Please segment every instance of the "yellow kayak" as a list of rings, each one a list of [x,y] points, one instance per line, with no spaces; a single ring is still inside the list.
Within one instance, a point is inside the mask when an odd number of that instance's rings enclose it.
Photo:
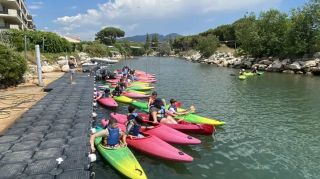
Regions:
[[[123,103],[132,103],[133,101],[134,100],[130,98],[125,96],[115,96],[113,97],[115,101]]]

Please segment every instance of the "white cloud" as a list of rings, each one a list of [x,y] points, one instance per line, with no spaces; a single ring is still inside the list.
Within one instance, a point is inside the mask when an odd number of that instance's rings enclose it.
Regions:
[[[28,8],[33,10],[42,8],[42,7],[44,3],[40,1],[36,1],[38,2],[31,2],[30,6],[29,4],[28,7]]]
[[[71,16],[58,17],[55,22],[62,26],[60,27],[66,31],[65,33],[80,32],[80,29],[83,29],[82,33],[87,30],[97,32],[102,27],[112,24],[116,24],[127,32],[133,31],[142,25],[149,25],[146,23],[153,21],[171,21],[176,20],[178,23],[180,19],[192,16],[203,16],[216,13],[228,11],[249,10],[255,10],[255,8],[261,9],[265,5],[269,5],[276,4],[279,0],[235,0],[231,1],[221,0],[112,0],[100,5],[95,9],[89,9],[84,13]],[[95,34],[89,34],[93,36]]]

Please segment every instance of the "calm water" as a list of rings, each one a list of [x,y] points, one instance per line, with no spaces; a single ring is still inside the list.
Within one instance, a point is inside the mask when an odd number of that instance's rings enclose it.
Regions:
[[[186,164],[163,161],[146,156],[138,152],[133,151],[150,179],[157,178],[175,179],[208,178],[230,179],[237,178],[250,179],[295,178],[320,178],[320,109],[319,105],[320,99],[319,91],[320,83],[320,77],[312,77],[267,73],[262,76],[251,78],[241,82],[236,76],[231,75],[238,72],[232,69],[222,68],[201,64],[196,64],[173,58],[165,58],[148,57],[122,62],[111,68],[116,68],[125,64],[137,69],[157,74],[158,82],[155,86],[160,97],[165,97],[168,101],[171,97],[183,102],[184,106],[195,105],[202,116],[209,116],[226,121],[226,125],[218,129],[215,136],[209,136],[193,135],[202,141],[202,145],[192,146],[175,146],[194,157],[194,162]],[[100,158],[96,165],[97,178],[124,178]],[[100,117],[106,116],[110,111],[100,108],[98,112]],[[123,113],[127,107],[122,104],[118,110]]]

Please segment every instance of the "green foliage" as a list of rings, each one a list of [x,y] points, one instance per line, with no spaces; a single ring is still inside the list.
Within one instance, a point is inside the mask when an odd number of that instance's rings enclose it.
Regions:
[[[125,32],[118,28],[112,27],[107,27],[103,29],[96,34],[96,40],[98,40],[102,43],[106,45],[114,45],[116,42],[116,38],[123,37],[124,37],[125,33]]]
[[[27,39],[27,50],[34,50],[35,45],[40,45],[42,51],[43,41],[44,43],[44,48],[45,52],[51,53],[68,52],[72,51],[72,44],[65,39],[52,32],[34,31],[25,31],[17,30],[13,29],[8,31],[9,38],[10,44],[11,45],[18,51],[23,51],[25,47],[25,36]]]
[[[256,19],[255,15],[252,14],[250,15],[240,19],[234,23],[235,28],[236,40],[241,47],[241,49],[250,54],[261,54],[262,49],[261,42],[258,31],[258,27],[256,23]]]
[[[214,29],[209,29],[208,31],[198,34],[201,36],[207,36],[212,35],[218,37],[219,41],[226,43],[226,45],[230,47],[234,47],[234,40],[236,39],[235,30],[233,25],[227,24],[228,25],[224,25],[218,26],[218,27]]]
[[[158,48],[158,49],[160,56],[169,55],[170,55],[171,51],[171,48],[169,43],[165,42],[161,44],[160,44]]]
[[[0,44],[0,84],[1,84],[0,88],[16,85],[22,81],[23,77],[24,74],[27,69],[27,64],[25,60],[22,57],[7,46],[3,44]]]
[[[110,56],[110,52],[106,46],[105,45],[98,42],[93,42],[91,43],[86,45],[84,49],[84,51],[90,55],[90,56],[95,57],[103,57]]]
[[[205,49],[205,45],[200,45],[208,43],[200,38],[213,38],[211,36],[217,36],[220,42],[226,43],[227,46],[232,47],[238,46],[237,52],[255,57],[268,56],[275,56],[283,58],[288,57],[300,57],[306,54],[312,55],[314,53],[320,51],[320,0],[310,0],[301,8],[293,9],[289,15],[273,9],[263,12],[257,17],[254,13],[248,14],[231,24],[219,26],[217,28],[211,29],[198,35],[182,37],[175,39],[172,45],[175,52],[187,51],[194,49]],[[211,53],[206,53],[202,50],[202,54],[206,56]]]
[[[217,37],[212,35],[205,37],[199,37],[198,42],[197,49],[199,50],[203,57],[207,58],[214,54],[218,46],[219,42]]]
[[[149,34],[147,34],[146,39],[145,46],[144,44],[144,48],[147,52],[150,48],[151,42]]]
[[[151,48],[158,48],[159,44],[159,39],[158,34],[153,34],[151,40]]]

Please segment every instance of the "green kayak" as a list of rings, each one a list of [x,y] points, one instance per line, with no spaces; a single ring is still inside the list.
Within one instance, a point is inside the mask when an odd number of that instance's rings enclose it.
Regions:
[[[133,86],[126,88],[130,90],[142,91],[146,91],[154,89],[154,87],[152,86]]]
[[[244,80],[248,77],[244,75],[243,75],[239,75],[239,79],[242,80]]]
[[[207,124],[217,126],[221,126],[225,124],[225,122],[214,119],[204,117],[194,114],[190,113],[188,114],[182,115],[175,117],[178,119],[182,119],[188,122],[200,124]]]
[[[248,79],[246,78],[248,77],[260,75],[263,75],[265,73],[263,72],[259,72],[255,73],[249,72],[246,72],[242,73],[240,76],[239,74],[239,79],[242,80]]]
[[[103,146],[101,143],[102,138],[100,137],[99,137],[95,139],[95,144],[97,148],[97,149],[104,159],[109,162],[111,166],[112,166],[117,170],[124,175],[129,178],[138,179],[145,179],[147,178],[144,171],[135,157],[128,147],[110,148]],[[104,129],[99,128],[96,128],[98,132]]]

